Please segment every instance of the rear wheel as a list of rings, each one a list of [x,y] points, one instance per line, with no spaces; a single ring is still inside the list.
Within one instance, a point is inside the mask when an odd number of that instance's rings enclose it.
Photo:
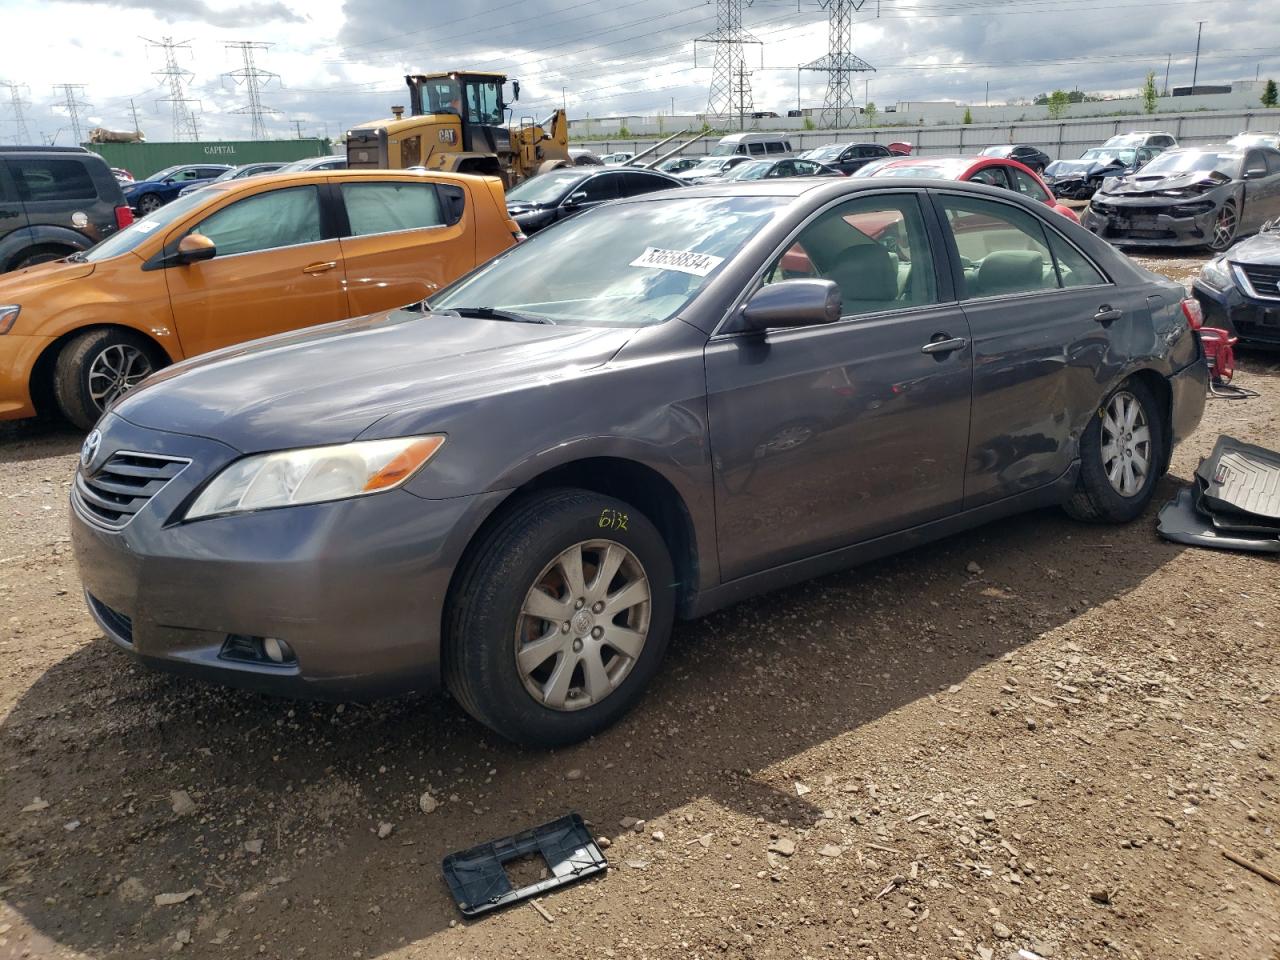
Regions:
[[[11,269],[21,269],[44,263],[56,261],[76,252],[73,248],[57,246],[45,246],[33,248],[20,255],[13,263]]]
[[[154,346],[139,335],[127,330],[108,328],[87,331],[67,342],[59,353],[54,369],[54,392],[57,403],[66,418],[80,429],[91,429],[110,403],[156,370],[162,363]]]
[[[447,687],[473,717],[511,740],[537,746],[553,746],[585,739],[613,723],[635,703],[660,665],[670,634],[674,608],[672,565],[664,540],[648,519],[628,504],[587,491],[563,490],[538,493],[509,509],[469,557],[451,596],[446,616],[445,673]]]
[[[1076,519],[1100,522],[1128,522],[1141,514],[1150,502],[1157,482],[1164,469],[1165,427],[1161,408],[1150,388],[1139,379],[1129,379],[1109,396],[1090,420],[1080,441],[1081,469],[1076,492],[1065,506],[1067,513]]]
[[[144,195],[138,200],[137,207],[140,214],[144,216],[149,214],[157,210],[163,205],[163,201],[155,194],[149,193]]]

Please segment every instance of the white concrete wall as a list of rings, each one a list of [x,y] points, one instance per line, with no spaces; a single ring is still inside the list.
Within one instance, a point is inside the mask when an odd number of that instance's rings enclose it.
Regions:
[[[858,141],[884,143],[903,141],[914,144],[918,154],[972,154],[991,144],[1024,143],[1038,146],[1055,159],[1075,157],[1113,135],[1136,129],[1166,130],[1188,145],[1223,141],[1242,131],[1276,132],[1280,125],[1280,110],[1267,110],[1259,106],[1257,110],[1246,110],[1066,119],[1059,121],[1035,121],[901,127],[860,127],[841,130],[793,131],[789,137],[796,153],[825,143]],[[617,151],[639,152],[663,138],[641,136],[625,140],[575,141],[574,145],[588,147],[600,155]],[[714,134],[690,146],[688,155],[707,155],[720,138]],[[676,146],[678,139],[658,152],[664,153]]]

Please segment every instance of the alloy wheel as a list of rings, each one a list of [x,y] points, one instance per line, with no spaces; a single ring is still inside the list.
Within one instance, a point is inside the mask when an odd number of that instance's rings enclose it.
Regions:
[[[141,198],[138,205],[139,211],[143,216],[150,214],[162,206],[160,199],[154,195],[148,194]]]
[[[1137,397],[1127,391],[1121,391],[1113,396],[1102,417],[1102,441],[1101,454],[1104,471],[1113,488],[1124,497],[1137,496],[1144,487],[1152,464],[1152,446],[1150,429],[1145,412]]]
[[[133,387],[153,371],[152,363],[143,351],[134,345],[116,343],[108,346],[96,355],[88,366],[88,389],[93,402],[99,410],[104,410],[116,398]]]
[[[1229,203],[1223,206],[1215,220],[1212,237],[1211,248],[1217,251],[1226,250],[1234,239],[1237,227],[1237,217],[1234,206]]]
[[[563,551],[544,568],[526,594],[516,626],[515,654],[518,671],[526,690],[539,703],[556,711],[574,711],[599,703],[621,685],[640,658],[648,635],[653,603],[650,586],[643,566],[630,549],[611,539],[582,541]]]

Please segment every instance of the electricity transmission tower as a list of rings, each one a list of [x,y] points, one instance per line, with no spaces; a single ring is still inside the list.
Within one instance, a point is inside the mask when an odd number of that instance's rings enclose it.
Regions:
[[[706,113],[731,119],[736,113],[740,129],[745,126],[745,117],[755,110],[749,80],[751,72],[746,69],[743,48],[749,44],[757,45],[763,54],[763,43],[742,28],[742,13],[744,0],[716,0],[717,24],[715,31],[694,40],[695,69],[697,65],[697,44],[714,44],[715,48],[712,77]],[[749,6],[753,0],[745,0]]]
[[[800,69],[828,73],[828,85],[819,125],[826,128],[836,128],[851,124],[856,116],[853,88],[854,73],[876,70],[869,63],[849,52],[853,14],[861,10],[867,0],[818,0],[819,6],[829,11],[829,53],[805,65]]]
[[[165,36],[160,42],[141,37],[149,46],[162,49],[165,56],[165,69],[153,71],[154,75],[167,85],[170,96],[156,100],[156,104],[169,103],[172,110],[172,135],[174,141],[198,141],[198,125],[195,112],[200,106],[200,101],[187,97],[185,88],[195,74],[177,65],[177,50],[190,51],[190,41],[173,42],[171,37]]]
[[[260,140],[267,137],[264,114],[281,114],[280,110],[264,105],[261,100],[260,89],[274,79],[279,83],[279,75],[257,67],[254,61],[254,52],[267,50],[272,44],[250,41],[224,43],[226,49],[240,51],[245,66],[237,70],[228,72],[224,76],[245,87],[248,101],[245,106],[230,112],[249,115],[251,122],[251,139]]]
[[[80,98],[85,90],[85,85],[64,83],[54,85],[53,89],[63,96],[63,101],[57,108],[66,111],[76,146],[84,142],[81,125],[81,111],[87,111],[91,105]]]
[[[13,82],[2,82],[0,87],[8,87],[10,99],[11,119],[16,125],[14,140],[16,144],[21,145],[31,143],[25,117],[24,108],[32,106],[30,101],[24,99],[22,92],[26,86]]]

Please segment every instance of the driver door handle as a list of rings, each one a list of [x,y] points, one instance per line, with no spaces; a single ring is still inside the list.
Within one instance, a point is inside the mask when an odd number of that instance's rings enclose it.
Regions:
[[[968,339],[959,337],[951,338],[944,337],[940,339],[935,339],[921,347],[921,353],[941,357],[963,349],[968,345]]]
[[[309,274],[317,274],[329,271],[337,267],[337,261],[329,261],[325,262],[319,262],[310,264],[303,268],[302,272]]]
[[[1112,308],[1108,305],[1103,305],[1093,317],[1095,321],[1101,324],[1106,325],[1116,321],[1122,319],[1123,315],[1122,311]]]

